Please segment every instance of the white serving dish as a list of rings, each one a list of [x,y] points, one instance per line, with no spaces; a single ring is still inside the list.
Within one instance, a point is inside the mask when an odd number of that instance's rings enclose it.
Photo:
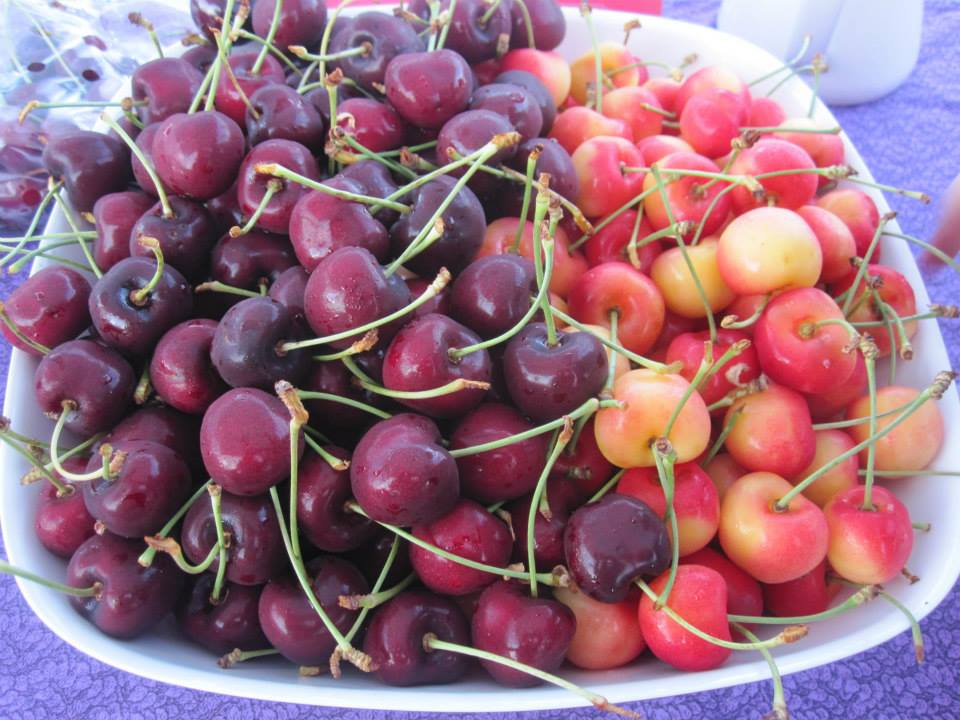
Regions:
[[[314,705],[431,712],[519,711],[582,705],[576,696],[551,686],[522,690],[501,688],[479,671],[463,682],[446,686],[398,689],[384,686],[351,670],[339,682],[328,678],[300,679],[294,667],[276,659],[259,660],[223,672],[208,653],[180,638],[168,623],[154,633],[132,642],[111,640],[73,612],[64,596],[26,581],[17,580],[28,603],[47,626],[68,643],[100,661],[135,674],[176,685],[237,696]],[[946,476],[897,481],[897,491],[917,520],[932,522],[933,532],[918,535],[909,568],[923,579],[912,587],[897,580],[890,587],[918,618],[926,616],[944,598],[960,574],[960,526],[951,515],[960,504],[960,483]],[[564,675],[617,702],[684,694],[766,679],[770,672],[758,653],[736,653],[722,668],[697,674],[680,673],[648,657],[624,669],[592,673],[565,668]],[[644,17],[642,29],[634,34],[630,46],[640,57],[678,64],[689,52],[698,52],[701,65],[724,62],[746,79],[758,77],[781,65],[772,55],[744,41],[709,28],[659,17]],[[908,629],[901,613],[879,600],[851,612],[812,626],[805,641],[776,650],[777,662],[784,673],[798,672],[862,652]],[[36,540],[32,527],[39,486],[21,487],[17,481],[27,466],[4,446],[0,458],[4,476],[0,488],[0,520],[10,562],[53,578],[63,578],[65,563],[49,555]],[[36,361],[14,350],[9,373],[4,414],[13,419],[16,430],[47,438],[53,424],[39,413],[33,399],[33,372]],[[899,367],[898,382],[923,388],[936,372],[949,367],[944,341],[935,323],[923,323],[915,340],[916,359]],[[940,403],[947,434],[936,468],[960,468],[960,405],[953,387]],[[905,242],[886,238],[883,249],[885,261],[904,273],[916,290],[919,308],[930,302],[914,260]],[[571,29],[560,51],[569,58],[589,49],[589,39],[576,9],[564,9]],[[809,88],[796,78],[782,87],[776,96],[790,113],[804,115],[809,102]],[[598,9],[593,15],[600,38],[620,40],[628,14]],[[871,176],[860,156],[844,136],[848,160],[865,179]],[[818,104],[815,118],[834,125],[837,121],[824,105]],[[61,215],[53,215],[48,232],[68,230]],[[889,208],[878,193],[873,195],[883,213]]]

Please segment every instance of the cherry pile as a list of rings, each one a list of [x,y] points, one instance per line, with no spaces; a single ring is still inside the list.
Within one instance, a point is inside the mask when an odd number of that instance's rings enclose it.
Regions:
[[[883,238],[894,234],[845,160],[839,129],[794,117],[721,65],[649,76],[662,64],[639,60],[625,44],[597,41],[588,5],[582,12],[595,49],[569,64],[555,52],[566,26],[555,0],[416,0],[390,14],[370,9],[347,17],[318,0],[192,1],[198,31],[184,55],[146,61],[132,74],[131,94],[102,116],[110,132],[70,131],[47,136],[42,158],[50,177],[40,208],[59,205],[73,230],[42,236],[35,221],[0,260],[16,271],[39,255],[56,261],[25,280],[0,307],[3,335],[20,350],[36,357],[35,401],[56,424],[48,442],[22,436],[5,419],[0,437],[33,464],[24,481],[46,481],[35,521],[40,543],[69,562],[64,590],[78,612],[109,636],[134,638],[174,611],[183,635],[220,657],[223,667],[277,653],[309,674],[340,674],[343,661],[393,686],[454,682],[478,664],[507,687],[553,681],[607,710],[631,714],[553,674],[565,663],[597,671],[631,663],[645,652],[682,671],[711,670],[736,651],[761,651],[802,639],[807,625],[870,601],[906,569],[917,528],[895,493],[897,478],[922,474],[940,450],[945,428],[936,404],[954,377],[943,371],[921,390],[895,384],[896,362],[911,360],[919,320],[960,315],[952,305],[920,309],[905,276],[879,262]],[[774,666],[776,717],[786,716],[783,692]],[[750,628],[766,623],[783,627],[761,641]],[[889,363],[891,381],[881,388],[879,359]],[[71,258],[50,254],[61,246],[82,251]],[[925,201],[921,193],[875,186]]]

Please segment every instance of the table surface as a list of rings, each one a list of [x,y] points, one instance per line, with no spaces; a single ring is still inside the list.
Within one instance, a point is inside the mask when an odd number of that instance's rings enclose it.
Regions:
[[[1,576],[0,589],[0,718],[40,720],[58,716],[78,720],[136,719],[169,720],[185,718],[291,720],[299,718],[357,720],[418,720],[445,715],[317,708],[238,699],[182,689],[126,674],[86,657],[57,638],[30,612],[11,577]],[[833,109],[877,178],[896,186],[923,189],[937,199],[960,169],[960,144],[954,141],[960,129],[960,82],[955,69],[960,66],[960,5],[950,0],[927,0],[920,63],[905,84],[882,100],[855,107]],[[804,720],[829,720],[842,717],[894,720],[918,718],[952,720],[960,715],[960,592],[956,587],[939,607],[922,622],[927,646],[927,664],[917,667],[907,634],[848,660],[784,678],[792,717]],[[626,704],[652,720],[699,718],[726,720],[761,717],[769,708],[770,683],[755,684],[675,698]],[[929,238],[936,224],[937,208],[894,197],[890,200],[906,233]],[[666,0],[663,14],[708,25],[715,21],[717,0]],[[948,268],[925,269],[925,276],[933,301],[957,303],[960,283]],[[534,720],[599,717],[591,708],[527,713],[461,715],[468,720],[519,718]],[[954,367],[960,367],[960,324],[941,323]],[[0,278],[0,298],[13,290],[15,279]],[[0,346],[0,367],[5,375],[9,357],[9,345]],[[631,0],[617,0],[617,7],[631,7]]]

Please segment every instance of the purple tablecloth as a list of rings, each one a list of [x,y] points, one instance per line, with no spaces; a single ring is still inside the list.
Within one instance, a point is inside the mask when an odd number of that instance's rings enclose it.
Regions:
[[[431,714],[317,708],[244,700],[182,689],[132,676],[92,660],[63,643],[31,613],[11,579],[4,576],[0,583],[0,718],[38,720],[59,717],[75,720],[188,720],[193,718],[287,720],[297,718],[359,720],[386,717],[390,720],[422,720]],[[869,105],[835,110],[837,115],[875,175],[886,183],[924,190],[937,198],[960,169],[960,82],[956,73],[960,63],[960,5],[950,0],[927,1],[922,54],[913,76],[893,94]],[[956,589],[922,624],[927,643],[928,663],[918,668],[906,634],[851,659],[784,679],[792,716],[805,720],[831,720],[843,718],[954,720],[960,716],[960,593]],[[770,684],[758,683],[736,688],[627,705],[652,719],[738,720],[759,717],[769,708]],[[935,226],[936,209],[894,197],[891,201],[906,232],[928,238]],[[715,20],[717,2],[666,0],[664,15],[709,24]],[[925,274],[933,301],[956,302],[960,283],[947,269]],[[536,713],[461,716],[478,719],[523,717],[527,720],[598,717],[590,708]],[[943,325],[954,367],[960,367],[960,324]],[[10,350],[4,342],[0,348],[0,365],[5,374]],[[0,279],[0,298],[8,295],[15,281]]]

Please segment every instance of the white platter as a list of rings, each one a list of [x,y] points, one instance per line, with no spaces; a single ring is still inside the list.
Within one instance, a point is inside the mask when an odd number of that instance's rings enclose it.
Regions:
[[[316,705],[432,712],[520,711],[581,705],[577,697],[551,686],[522,690],[500,688],[479,671],[464,682],[446,686],[403,689],[390,688],[350,671],[340,680],[299,678],[295,668],[278,660],[255,661],[223,672],[208,653],[180,638],[167,622],[152,634],[132,642],[112,641],[76,614],[62,595],[26,581],[18,581],[29,605],[50,629],[79,650],[105,663],[144,677],[186,687],[237,696]],[[945,476],[898,481],[895,489],[917,520],[932,522],[934,532],[918,535],[909,567],[923,579],[913,586],[897,581],[890,587],[918,618],[927,615],[944,598],[960,574],[960,526],[951,515],[960,504],[960,483]],[[648,657],[624,669],[589,674],[565,669],[566,676],[617,702],[683,694],[766,679],[769,670],[758,654],[737,653],[722,668],[698,674],[676,672]],[[631,49],[641,57],[677,64],[690,52],[699,53],[699,65],[725,63],[748,81],[778,67],[781,61],[751,44],[709,28],[658,17],[646,17],[631,41]],[[864,651],[900,633],[909,627],[901,614],[880,600],[813,627],[805,641],[775,651],[783,673],[802,671]],[[10,562],[53,578],[63,578],[65,563],[49,555],[38,543],[32,527],[39,486],[21,487],[17,479],[27,470],[24,461],[4,447],[0,451],[0,521]],[[14,350],[9,373],[4,411],[19,432],[47,438],[53,425],[38,412],[33,395],[34,360]],[[935,323],[923,323],[915,340],[916,360],[900,365],[897,382],[923,388],[937,371],[949,368],[944,342]],[[960,468],[960,405],[953,387],[940,403],[947,431],[944,447],[934,467]],[[885,238],[884,261],[904,273],[916,290],[919,309],[930,302],[913,258],[904,241]],[[589,38],[576,9],[567,8],[568,36],[560,50],[568,59],[589,49]],[[805,113],[810,99],[809,88],[796,78],[782,87],[775,96],[793,116]],[[628,14],[599,10],[593,14],[600,38],[620,41]],[[862,159],[844,135],[848,162],[865,178],[871,177]],[[817,104],[816,118],[832,125],[837,121],[824,105]],[[62,215],[54,214],[47,232],[68,231]],[[889,209],[881,196],[873,194],[882,214]]]

